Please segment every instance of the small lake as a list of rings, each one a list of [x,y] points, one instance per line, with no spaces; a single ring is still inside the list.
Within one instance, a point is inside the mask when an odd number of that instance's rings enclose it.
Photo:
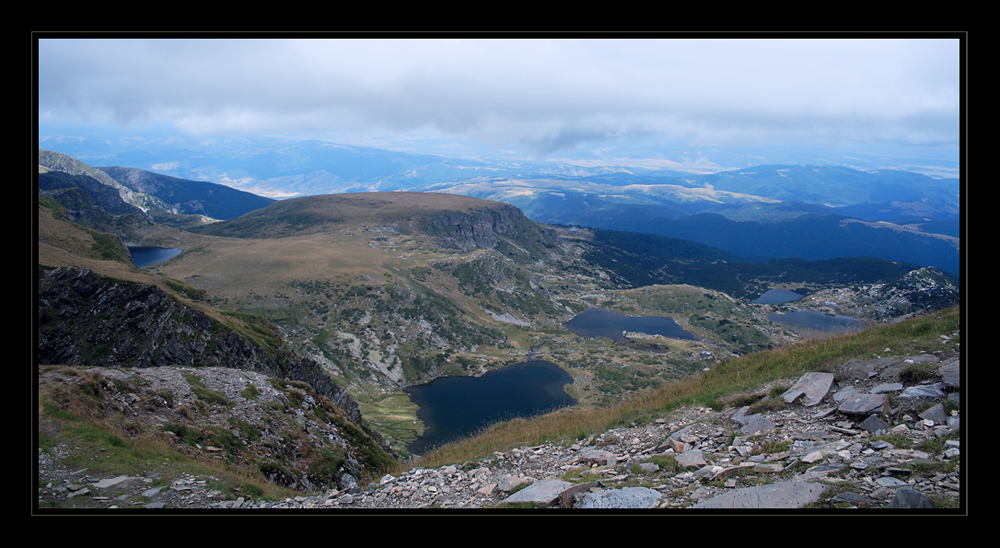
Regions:
[[[781,314],[770,314],[766,317],[772,321],[788,328],[798,331],[804,331],[823,332],[828,335],[840,334],[853,331],[858,331],[866,327],[865,323],[853,317],[838,315],[831,316],[826,314],[814,311],[797,311]]]
[[[471,435],[493,423],[518,417],[530,417],[577,403],[563,391],[564,385],[573,383],[572,377],[555,364],[547,361],[538,360],[508,366],[486,373],[480,377],[442,377],[425,384],[407,387],[403,390],[418,407],[416,415],[424,424],[426,431],[408,446],[409,452],[420,455],[442,444]]]
[[[623,332],[638,332],[685,340],[697,340],[696,336],[680,327],[672,318],[653,316],[630,316],[598,308],[592,308],[582,312],[563,324],[571,331],[578,335],[590,337],[606,337],[618,342],[624,339]]]
[[[753,304],[778,304],[792,301],[800,299],[804,297],[804,295],[791,291],[783,289],[771,289],[766,292],[756,299],[750,302]]]
[[[138,247],[128,246],[133,262],[137,267],[142,268],[163,262],[180,254],[182,250],[177,248],[147,247]]]

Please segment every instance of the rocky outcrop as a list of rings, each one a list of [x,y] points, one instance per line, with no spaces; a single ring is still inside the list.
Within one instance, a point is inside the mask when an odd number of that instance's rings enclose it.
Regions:
[[[38,363],[83,366],[121,367],[196,366],[201,367],[220,366],[263,373],[285,379],[307,382],[319,393],[327,397],[357,422],[360,418],[360,410],[348,391],[332,382],[317,362],[282,349],[267,350],[241,336],[234,328],[212,320],[204,312],[181,304],[155,286],[103,278],[93,272],[59,268],[46,272],[38,284]]]
[[[544,258],[549,250],[556,248],[555,239],[541,227],[532,222],[518,208],[505,204],[496,204],[491,206],[461,211],[445,211],[430,216],[423,222],[423,230],[433,238],[436,245],[448,249],[454,249],[466,252],[476,249],[495,249],[515,260],[532,261]]]
[[[785,393],[753,405],[719,409],[685,407],[648,423],[623,426],[573,442],[564,441],[519,447],[481,459],[433,468],[413,468],[362,486],[333,488],[318,494],[275,501],[250,501],[189,486],[194,478],[184,478],[176,488],[195,490],[182,504],[173,491],[150,497],[151,503],[180,508],[319,508],[349,510],[371,509],[550,509],[533,511],[626,510],[738,509],[742,511],[768,511],[807,507],[815,510],[860,509],[929,509],[949,513],[962,512],[962,466],[958,400],[960,358],[956,352],[846,362],[835,372],[836,381],[828,384],[826,375],[806,375],[792,382]],[[847,387],[868,394],[894,378],[901,385],[890,405],[866,414],[841,413],[837,393]],[[76,477],[50,483],[49,491],[62,490],[62,497],[108,478],[94,476],[85,481]],[[934,386],[941,396],[912,390]],[[109,499],[90,506],[114,504]],[[750,393],[739,400],[755,399]]]
[[[75,409],[82,417],[98,421],[121,439],[163,441],[190,460],[223,461],[249,475],[304,494],[353,489],[386,473],[396,462],[365,429],[351,423],[342,410],[305,383],[281,380],[261,373],[216,367],[197,368],[172,366],[143,368],[95,368],[43,367],[39,373],[39,395],[50,405]],[[141,459],[135,466],[146,471],[142,476],[118,475],[102,477],[84,475],[82,470],[62,470],[58,460],[74,451],[101,453],[106,448],[58,441],[39,454],[39,475],[48,486],[40,490],[40,498],[65,506],[128,506],[144,500],[160,507],[205,507],[225,499],[220,492],[204,488],[205,483],[185,473],[171,479],[169,486],[159,480],[162,464]],[[60,418],[40,417],[40,431],[57,432],[61,430]],[[87,460],[78,453],[77,460]],[[161,486],[152,489],[154,481]]]

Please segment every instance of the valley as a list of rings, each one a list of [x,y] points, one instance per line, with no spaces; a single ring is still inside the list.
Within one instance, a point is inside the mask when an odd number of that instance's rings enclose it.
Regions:
[[[166,339],[143,341],[134,327],[150,328],[131,303],[121,319],[104,304],[83,304],[51,288],[38,312],[44,317],[44,351],[61,359],[42,365],[119,365],[131,363],[132,349],[150,343],[143,366],[164,366],[185,355],[194,367],[223,365],[285,376],[301,390],[320,381],[325,392],[349,401],[360,430],[350,472],[313,475],[328,454],[285,447],[305,434],[280,433],[259,450],[250,438],[243,442],[266,457],[229,456],[268,469],[275,454],[304,471],[303,479],[353,477],[370,482],[366,459],[387,470],[386,456],[411,463],[425,455],[411,453],[410,446],[427,430],[405,389],[445,376],[483,376],[511,365],[537,360],[553,363],[573,379],[564,389],[579,412],[600,411],[668,388],[680,379],[694,378],[736,358],[836,334],[799,332],[769,320],[769,314],[803,310],[850,315],[874,323],[889,323],[958,303],[958,287],[940,270],[873,258],[791,259],[748,262],[731,253],[695,242],[654,235],[536,223],[511,204],[443,193],[392,192],[313,196],[280,201],[226,220],[161,211],[144,217],[133,212],[100,218],[102,228],[125,227],[115,236],[77,223],[94,217],[91,207],[60,188],[39,194],[38,266],[40,278],[84,280],[98,274],[110,295],[123,283],[157,288],[188,312],[164,312],[151,332]],[[623,315],[668,318],[693,337],[675,338],[628,330],[619,338],[577,336],[564,323],[592,307]],[[177,248],[181,252],[165,261],[140,269],[132,265],[122,241],[134,246]],[[775,305],[749,303],[772,287],[796,291],[804,298]],[[220,425],[199,433],[201,444],[230,444]],[[292,409],[302,396],[284,395],[285,424],[295,431]],[[197,413],[180,413],[195,425],[209,409],[203,402]],[[83,318],[100,310],[103,324],[62,318]],[[280,473],[284,485],[299,485],[294,473]],[[100,325],[116,326],[117,333],[101,333]],[[163,396],[146,403],[155,412]],[[172,313],[191,323],[172,324]],[[79,288],[97,283],[77,281]]]
[[[560,364],[575,380],[566,390],[582,406],[603,406],[634,393],[656,389],[671,380],[712,366],[717,360],[800,341],[805,337],[766,319],[774,309],[816,305],[815,297],[783,307],[751,305],[720,291],[682,284],[634,286],[619,273],[602,268],[586,258],[617,249],[595,242],[594,231],[532,224],[496,202],[469,202],[492,213],[466,210],[471,217],[426,226],[441,207],[455,207],[459,196],[423,195],[419,206],[404,208],[408,194],[351,194],[354,205],[337,204],[336,215],[326,218],[315,210],[283,209],[262,233],[248,219],[206,227],[198,231],[273,237],[214,236],[159,227],[145,235],[141,244],[180,247],[180,256],[145,270],[153,274],[179,280],[210,295],[214,307],[260,316],[275,324],[295,353],[315,359],[337,383],[349,388],[367,418],[400,453],[423,431],[414,406],[405,396],[402,388],[444,376],[477,376],[504,366],[538,358]],[[592,306],[627,315],[668,317],[697,337],[695,341],[636,334],[622,341],[576,336],[562,324]],[[843,291],[843,287],[828,282],[809,284],[809,291]],[[298,225],[280,220],[307,215],[312,219]],[[765,275],[754,283],[763,287],[774,281]],[[378,198],[378,208],[360,204]]]

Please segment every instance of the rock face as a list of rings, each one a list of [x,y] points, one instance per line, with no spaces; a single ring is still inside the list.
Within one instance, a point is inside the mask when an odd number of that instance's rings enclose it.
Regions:
[[[288,351],[268,351],[248,341],[234,330],[212,321],[206,314],[177,302],[156,286],[104,279],[88,270],[53,269],[38,282],[38,364],[115,367],[198,366],[218,366],[264,373],[281,378],[307,382],[343,410],[355,421],[360,419],[360,410],[348,391],[332,382],[314,360],[300,358]]]
[[[446,211],[429,216],[423,223],[423,230],[431,235],[437,245],[447,249],[454,249],[466,252],[475,249],[494,249],[515,260],[533,261],[543,257],[548,250],[556,247],[555,240],[537,225],[529,220],[518,208],[505,204],[494,204],[490,206],[464,211]]]

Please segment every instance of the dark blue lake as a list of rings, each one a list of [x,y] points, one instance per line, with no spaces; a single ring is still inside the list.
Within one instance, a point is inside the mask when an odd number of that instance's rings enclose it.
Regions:
[[[564,324],[569,330],[578,335],[590,337],[606,337],[618,342],[624,339],[623,332],[638,332],[685,340],[697,340],[696,336],[680,327],[672,318],[653,316],[630,316],[598,308],[592,308],[582,312]]]
[[[804,297],[804,295],[791,291],[783,289],[771,289],[766,292],[756,299],[750,302],[753,304],[778,304],[792,301],[800,299]]]
[[[826,314],[814,311],[797,311],[781,314],[769,314],[767,319],[794,330],[801,330],[827,332],[833,332],[830,334],[837,334],[860,330],[867,326],[861,321],[852,317],[840,315],[831,316]]]
[[[426,431],[408,446],[409,452],[420,455],[442,444],[471,435],[492,423],[517,417],[527,417],[551,411],[561,407],[572,405],[577,402],[563,391],[563,386],[573,382],[572,377],[552,362],[538,360],[508,366],[486,373],[480,377],[442,377],[425,384],[408,387],[403,390],[418,407],[416,415],[424,424]]]
[[[163,262],[176,256],[181,253],[181,249],[175,248],[147,247],[135,247],[129,246],[128,248],[132,256],[133,263],[138,267],[142,268]]]

